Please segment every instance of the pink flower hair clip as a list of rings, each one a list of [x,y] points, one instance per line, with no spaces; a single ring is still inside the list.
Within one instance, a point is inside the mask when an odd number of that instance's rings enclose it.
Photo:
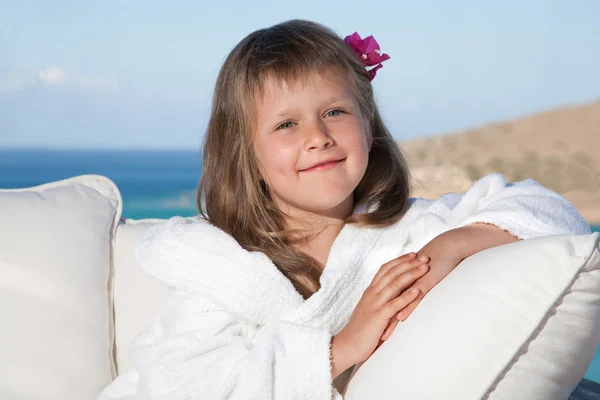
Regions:
[[[391,57],[387,54],[381,53],[379,43],[371,36],[361,39],[360,35],[356,32],[351,35],[345,37],[344,42],[349,45],[360,58],[365,67],[374,67],[368,71],[371,80],[373,80],[378,69],[383,67],[382,63]]]

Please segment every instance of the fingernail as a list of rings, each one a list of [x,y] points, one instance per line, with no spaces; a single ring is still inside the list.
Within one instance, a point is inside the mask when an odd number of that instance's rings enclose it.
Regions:
[[[428,259],[428,257],[426,256],[420,256],[419,259],[421,261],[427,261]]]
[[[424,270],[428,267],[427,264],[423,264],[419,266],[418,269],[420,270]]]
[[[409,291],[409,293],[414,294],[418,293],[418,289],[415,288],[411,288]]]
[[[412,252],[407,255],[411,258],[412,258],[416,256],[417,254],[413,252]]]
[[[403,321],[402,320],[403,315],[401,311],[397,316],[397,318],[399,321]]]

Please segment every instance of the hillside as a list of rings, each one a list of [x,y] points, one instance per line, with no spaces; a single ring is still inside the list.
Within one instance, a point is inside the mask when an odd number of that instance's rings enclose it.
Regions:
[[[573,202],[590,223],[600,224],[600,101],[593,103],[547,111],[512,121],[508,121],[446,135],[400,143],[412,168],[414,179],[413,189],[416,196],[431,197],[450,191],[464,192],[473,181],[486,174],[495,171],[503,173],[511,182],[531,177],[548,187],[562,194]]]

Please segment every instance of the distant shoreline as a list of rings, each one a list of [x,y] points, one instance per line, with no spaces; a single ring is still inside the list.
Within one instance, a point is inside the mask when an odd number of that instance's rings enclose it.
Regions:
[[[600,101],[553,109],[514,119],[438,136],[399,143],[417,179],[415,187],[426,195],[436,197],[445,192],[465,192],[475,181],[492,172],[500,172],[512,183],[531,178],[548,188],[560,194],[576,207],[589,224],[600,227]]]

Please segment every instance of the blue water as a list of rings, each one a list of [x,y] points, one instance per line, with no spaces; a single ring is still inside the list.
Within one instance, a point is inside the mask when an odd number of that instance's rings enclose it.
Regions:
[[[123,197],[124,203],[124,217],[137,219],[146,218],[166,218],[176,215],[187,216],[196,215],[195,192],[201,172],[201,166],[199,154],[193,151],[88,151],[0,150],[0,189],[29,187],[84,174],[100,174],[108,177],[116,183]],[[600,348],[585,377],[600,382]],[[600,232],[600,226],[595,226],[593,230]]]
[[[199,152],[190,151],[84,151],[12,150],[0,150],[0,188],[15,188],[28,187],[84,174],[100,174],[108,177],[116,183],[123,197],[124,217],[137,219],[146,218],[167,218],[175,215],[188,216],[196,214],[195,197],[201,171]]]

